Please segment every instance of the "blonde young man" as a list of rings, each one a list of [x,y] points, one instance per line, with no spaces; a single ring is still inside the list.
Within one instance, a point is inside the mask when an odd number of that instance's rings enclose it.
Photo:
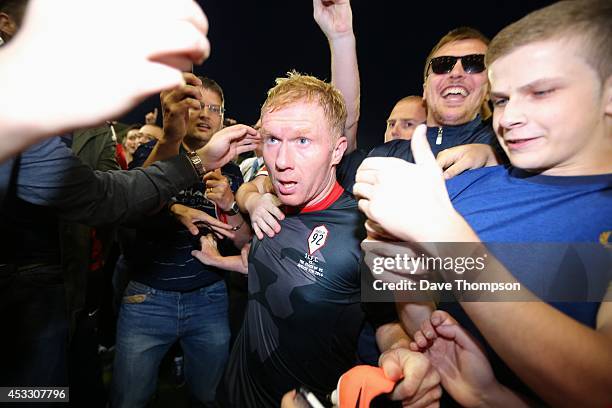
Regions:
[[[360,302],[359,264],[361,259],[359,243],[364,236],[361,217],[354,200],[336,181],[336,168],[347,146],[344,128],[346,121],[346,109],[341,94],[331,85],[309,76],[293,74],[288,78],[279,79],[276,86],[270,90],[261,111],[264,158],[274,190],[283,205],[286,216],[281,222],[282,230],[274,237],[253,241],[249,257],[249,300],[245,321],[232,352],[225,379],[230,406],[278,406],[284,393],[303,384],[322,398],[335,389],[339,376],[353,365],[357,339],[364,318]],[[407,351],[412,357],[417,374],[406,380],[406,397],[418,400],[429,391],[438,387],[438,378],[421,354]]]
[[[524,285],[522,297],[530,302],[464,302],[443,307],[453,316],[437,311],[414,338],[441,374],[444,388],[462,405],[516,406],[522,403],[518,396],[553,405],[576,406],[609,406],[612,401],[610,371],[612,364],[612,305],[609,301],[609,257],[598,275],[595,257],[569,251],[561,260],[537,252],[540,243],[592,243],[592,250],[606,251],[612,229],[612,126],[612,3],[605,1],[563,1],[532,13],[501,31],[492,41],[487,55],[496,134],[513,165],[480,169],[451,180],[446,186],[421,130],[414,133],[412,145],[416,166],[391,159],[367,159],[359,170],[354,191],[363,198],[359,204],[371,221],[402,241],[530,243],[532,260],[520,267],[505,253],[494,254],[502,264],[489,260],[485,279]],[[398,179],[412,181],[411,193],[420,199],[409,200],[406,192],[393,188]],[[486,355],[456,323],[484,342]],[[590,298],[580,297],[571,291],[586,286],[592,289]]]

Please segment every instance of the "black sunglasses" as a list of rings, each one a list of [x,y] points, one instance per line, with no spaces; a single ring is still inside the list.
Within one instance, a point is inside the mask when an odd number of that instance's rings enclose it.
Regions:
[[[469,74],[478,73],[485,71],[484,54],[471,54],[459,57],[453,56],[443,56],[432,58],[429,65],[431,66],[432,71],[436,74],[447,74],[451,72],[459,59],[460,59],[464,71]]]

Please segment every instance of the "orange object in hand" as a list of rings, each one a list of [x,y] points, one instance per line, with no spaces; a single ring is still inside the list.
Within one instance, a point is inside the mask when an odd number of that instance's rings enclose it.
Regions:
[[[354,367],[341,376],[338,385],[337,389],[332,396],[332,401],[336,396],[337,400],[332,402],[340,408],[369,408],[371,401],[376,397],[382,394],[391,392],[395,386],[395,382],[385,377],[382,368],[368,365],[362,365]]]

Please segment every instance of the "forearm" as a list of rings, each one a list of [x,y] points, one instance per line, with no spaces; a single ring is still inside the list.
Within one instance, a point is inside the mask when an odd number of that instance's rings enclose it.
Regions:
[[[128,171],[95,172],[80,162],[62,142],[55,138],[40,144],[22,154],[16,185],[18,197],[33,204],[55,208],[59,216],[65,220],[85,223],[89,225],[96,225],[128,221],[140,216],[152,213],[162,207],[167,200],[181,190],[196,182],[198,177],[188,158],[180,156],[164,162],[157,163],[149,169],[139,169]]]
[[[502,302],[463,302],[462,306],[492,347],[516,374],[540,396],[551,405],[586,406],[607,406],[610,402],[610,391],[612,384],[609,373],[612,366],[612,341],[610,337],[584,326],[543,302],[506,303]],[[578,372],[581,378],[577,382]]]
[[[608,373],[612,363],[612,337],[585,326],[542,301],[523,286],[515,302],[461,302],[462,307],[497,353],[519,377],[543,399],[553,405],[609,405],[609,391],[612,387],[612,380]],[[443,258],[449,256],[453,258],[467,255],[465,248],[471,253],[489,253],[485,266],[486,274],[480,274],[472,283],[495,282],[503,284],[515,284],[519,281],[479,242],[479,238],[461,217],[446,229],[445,242],[473,242],[465,245],[450,245],[438,247],[445,253],[437,254]],[[441,270],[446,282],[451,282],[458,277],[454,272]],[[580,373],[580,381],[576,381],[576,373]],[[603,303],[601,309],[607,305]]]
[[[248,267],[243,264],[241,255],[227,256],[223,256],[219,255],[217,256],[212,256],[206,258],[204,263],[208,265],[216,267],[223,270],[232,271],[244,274],[248,274]]]
[[[235,231],[235,235],[232,241],[237,249],[241,249],[244,245],[250,241],[252,236],[252,232],[250,226],[245,221],[241,213],[231,216],[227,216],[227,223],[233,227],[238,229]]]
[[[609,375],[609,369],[612,365],[612,337],[585,326],[542,301],[523,285],[514,302],[475,302],[461,302],[462,307],[495,351],[522,380],[540,396],[552,405],[583,405],[589,400],[596,405],[609,405],[609,391],[612,387],[612,380]],[[495,282],[503,284],[519,283],[512,273],[491,254],[483,244],[476,242],[472,244],[444,246],[443,257],[466,256],[466,246],[471,253],[489,253],[483,273],[473,279],[472,283]],[[458,276],[452,271],[443,272],[443,276],[448,283]],[[576,382],[576,373],[580,373],[581,380]],[[459,238],[448,242],[460,242]],[[475,234],[473,241],[479,241]]]
[[[357,131],[357,126],[360,114],[360,81],[356,49],[356,42],[354,34],[352,33],[337,38],[329,39],[331,55],[331,71],[332,83],[336,86],[343,96],[346,104],[347,112],[347,118],[345,128],[345,135],[349,141],[345,155],[356,149],[357,145],[356,137]]]
[[[494,408],[525,408],[536,405],[520,394],[499,383],[495,385],[488,388],[481,396],[481,403],[477,406],[480,408],[485,408],[489,407]]]
[[[388,323],[381,326],[376,330],[376,341],[380,351],[382,353],[388,350],[400,347],[407,348],[409,346],[411,339],[406,333],[399,322],[391,322],[393,323]]]
[[[263,180],[265,178],[261,176],[255,178],[249,182],[242,184],[235,194],[235,198],[238,205],[241,211],[244,212],[249,213],[249,203],[258,198],[265,192],[263,191],[264,185]]]
[[[402,326],[408,335],[412,336],[420,329],[423,322],[429,319],[432,313],[435,309],[435,305],[433,302],[427,303],[420,303],[398,302],[396,304]]]
[[[178,156],[171,159],[155,163],[146,169],[134,169],[128,172],[123,171],[105,172],[106,173],[96,172],[96,179],[95,184],[99,187],[95,190],[100,196],[89,210],[82,206],[83,213],[71,215],[69,211],[63,214],[64,218],[78,217],[88,224],[120,223],[133,220],[159,211],[167,202],[181,190],[197,182],[197,175],[188,159],[183,156]]]
[[[22,151],[34,144],[43,138],[35,127],[31,127],[27,125],[22,126],[16,123],[11,123],[11,118],[7,118],[3,115],[0,114],[0,163],[2,163],[11,157],[18,155]]]

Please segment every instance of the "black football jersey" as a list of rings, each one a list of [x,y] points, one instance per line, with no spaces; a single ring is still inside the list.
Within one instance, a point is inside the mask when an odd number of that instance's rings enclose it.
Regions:
[[[360,286],[359,267],[361,258],[360,243],[365,237],[364,220],[353,197],[337,185],[324,201],[293,215],[288,215],[281,223],[281,232],[271,239],[266,236],[262,241],[254,239],[249,257],[249,301],[244,323],[231,355],[225,379],[231,406],[240,407],[279,406],[283,394],[303,384],[318,395],[326,395],[334,389],[340,376],[355,364],[356,344],[364,317],[360,304]]]

